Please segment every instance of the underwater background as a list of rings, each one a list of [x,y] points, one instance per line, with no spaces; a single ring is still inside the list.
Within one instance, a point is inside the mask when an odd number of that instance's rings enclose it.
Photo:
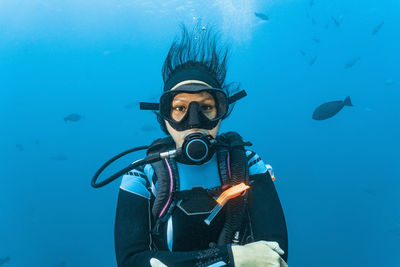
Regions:
[[[172,41],[180,32],[179,23],[184,22],[189,28],[197,23],[215,25],[231,48],[227,82],[239,82],[249,95],[237,103],[231,116],[223,122],[221,132],[234,130],[253,143],[253,149],[275,170],[275,182],[286,217],[289,237],[289,266],[301,267],[326,266],[400,266],[400,178],[400,67],[400,0],[342,0],[283,0],[279,1],[227,0],[182,1],[88,0],[53,1],[37,0],[0,0],[0,266],[116,266],[113,235],[116,204],[120,179],[101,189],[90,188],[91,177],[104,162],[116,154],[132,147],[149,144],[155,139],[164,135],[151,112],[139,110],[138,101],[157,101],[162,91],[161,66]],[[354,107],[345,107],[334,117],[320,121],[312,120],[312,114],[316,107],[328,101],[344,100],[349,95]],[[112,165],[102,177],[112,173],[144,155],[139,151]]]

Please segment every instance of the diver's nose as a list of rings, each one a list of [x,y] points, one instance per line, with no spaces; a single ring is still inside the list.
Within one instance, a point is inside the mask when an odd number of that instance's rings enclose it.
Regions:
[[[200,121],[200,107],[198,102],[192,102],[189,104],[188,113],[188,123],[190,128],[201,128]]]

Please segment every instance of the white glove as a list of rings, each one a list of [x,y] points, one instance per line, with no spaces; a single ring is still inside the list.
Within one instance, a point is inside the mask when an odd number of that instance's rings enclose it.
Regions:
[[[151,258],[150,261],[150,265],[153,267],[168,267],[168,266],[162,263],[162,262],[155,258]]]
[[[279,246],[278,242],[262,241],[258,241],[256,242],[250,243],[243,246],[239,245],[231,245],[234,262],[234,266],[237,267],[289,267],[286,263],[280,256],[284,254],[284,252]]]

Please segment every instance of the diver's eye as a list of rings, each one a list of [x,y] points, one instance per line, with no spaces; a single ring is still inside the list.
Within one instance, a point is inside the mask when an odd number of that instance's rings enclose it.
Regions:
[[[176,106],[172,108],[176,111],[183,112],[187,111],[186,110],[186,107],[182,106]]]
[[[213,109],[213,106],[209,105],[202,105],[201,107],[203,111],[209,111]]]

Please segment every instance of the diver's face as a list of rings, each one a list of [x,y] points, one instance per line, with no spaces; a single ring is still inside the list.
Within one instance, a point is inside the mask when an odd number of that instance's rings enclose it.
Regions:
[[[171,117],[176,121],[180,121],[185,115],[188,110],[190,102],[198,102],[201,109],[204,114],[210,119],[214,119],[217,114],[214,97],[210,94],[206,92],[200,92],[195,94],[187,93],[181,93],[176,95],[173,100],[172,103]]]
[[[200,92],[198,93],[181,93],[176,95],[172,101],[171,109],[171,116],[174,120],[179,121],[183,118],[188,110],[190,102],[198,102],[201,109],[204,114],[210,119],[214,119],[217,115],[216,103],[213,96],[206,92]],[[165,121],[168,131],[174,140],[177,148],[181,147],[186,136],[192,133],[201,133],[206,135],[210,135],[215,138],[218,132],[221,121],[220,120],[217,126],[210,130],[198,128],[195,128],[182,131],[177,131],[170,125],[168,121]]]

